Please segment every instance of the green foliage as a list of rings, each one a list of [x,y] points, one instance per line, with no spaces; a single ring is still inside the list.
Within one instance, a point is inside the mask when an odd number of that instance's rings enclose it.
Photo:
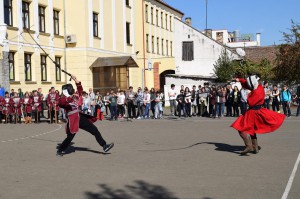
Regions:
[[[223,50],[218,60],[215,62],[214,67],[214,73],[217,78],[217,81],[220,82],[226,82],[231,79],[234,75],[235,73],[234,69],[234,65],[231,58],[226,50],[227,49]]]
[[[294,22],[295,21],[291,21],[291,28],[290,28],[288,33],[284,32],[283,33],[283,38],[286,44],[282,44],[278,46],[278,51],[276,59],[276,65],[274,69],[275,77],[278,80],[284,82],[288,84],[293,84],[297,82],[300,82],[300,26],[299,24]]]

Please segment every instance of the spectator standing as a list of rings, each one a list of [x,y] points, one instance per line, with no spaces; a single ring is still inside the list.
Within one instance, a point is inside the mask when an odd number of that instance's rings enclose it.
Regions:
[[[226,117],[232,117],[232,102],[233,104],[232,93],[233,91],[231,86],[229,83],[227,86],[226,101]]]
[[[5,96],[5,91],[4,87],[0,85],[0,95],[3,99]]]
[[[276,112],[280,113],[280,106],[279,108],[280,100],[280,93],[276,85],[273,85],[273,89],[271,93],[272,105],[272,110],[274,111],[278,111]]]
[[[246,89],[242,87],[241,92],[240,90],[241,94],[241,114],[244,114],[246,112],[247,108],[247,93]]]
[[[105,97],[104,95],[104,99],[105,111],[106,115],[108,115],[108,108],[110,111],[110,107],[109,100],[110,94],[108,91]]]
[[[136,93],[134,91],[133,93],[133,88],[131,85],[129,88],[128,94],[127,92],[126,98],[128,110],[128,118],[132,118],[130,119],[136,118],[136,114],[135,101],[135,97]]]
[[[150,102],[151,104],[150,96],[151,98],[148,88],[145,88],[144,97],[144,101],[145,111],[143,115],[144,120],[145,119],[149,119],[150,118],[149,116]]]
[[[198,96],[199,94],[199,108],[200,106],[199,113],[198,111],[199,116],[204,117],[205,115],[208,116],[207,108],[208,104],[207,101],[208,97],[208,93],[206,91],[205,87],[202,87],[201,90],[200,89]]]
[[[14,89],[11,89],[10,97],[13,98],[14,96]]]
[[[84,114],[89,114],[90,116],[91,112],[91,108],[90,110],[91,106],[91,102],[89,97],[85,91],[82,93],[83,98],[82,109],[82,110]]]
[[[222,89],[223,97],[222,109],[221,107],[222,111],[222,112],[221,116],[224,117],[225,113],[225,106],[226,100],[226,96],[227,90],[225,85]]]
[[[191,91],[191,112],[192,116],[196,116],[197,114],[197,106],[198,108],[197,99],[197,94],[196,87],[194,84]]]
[[[209,100],[209,116],[211,117],[215,117],[215,113],[216,109],[215,111],[216,97],[216,89],[214,85],[212,85],[212,87],[210,91]]]
[[[232,100],[233,110],[234,112],[233,117],[239,117],[239,107],[241,100],[241,95],[240,91],[239,91],[237,86],[235,86],[233,91],[232,94]]]
[[[163,110],[162,107],[162,96],[161,96],[159,91],[156,92],[155,103],[155,117],[153,118],[157,119],[160,118],[158,119],[162,119]]]
[[[41,100],[41,107],[40,116],[41,118],[45,118],[44,113],[45,108],[44,104],[44,100],[45,102],[46,100],[44,97],[43,93],[42,92],[42,88],[38,88],[37,93]]]
[[[137,119],[141,119],[143,117],[144,111],[144,93],[143,93],[141,88],[139,86],[138,91],[136,95],[136,102],[138,111],[137,115]]]
[[[174,116],[174,112],[175,114],[176,116],[176,109],[177,111],[176,104],[176,96],[177,94],[175,90],[175,85],[173,84],[171,84],[171,88],[168,93],[169,100],[170,104],[170,111],[172,116]]]
[[[222,114],[222,110],[223,98],[224,97],[222,88],[223,87],[219,86],[216,93],[216,112],[215,117],[221,118]]]
[[[180,94],[178,96],[177,94],[176,100],[178,103],[178,117],[181,118],[181,111],[183,111],[184,117],[187,117],[185,109],[185,99],[184,90],[180,90]]]
[[[125,110],[125,96],[123,91],[120,91],[120,93],[117,99],[117,104],[118,118],[124,119],[122,118],[124,118]]]
[[[151,102],[150,106],[153,116],[154,119],[155,117],[155,109],[156,101],[155,103],[156,96],[155,89],[153,88],[151,88],[150,93],[150,104]]]
[[[112,121],[113,119],[117,120],[117,98],[116,94],[115,94],[113,89],[111,89],[111,93],[109,99],[109,101],[108,101],[110,104],[110,111],[111,115],[110,120]]]
[[[202,116],[202,114],[200,110],[201,110],[200,95],[202,93],[201,90],[201,85],[199,85],[198,88],[196,95],[196,99],[197,109],[197,114],[198,116]]]
[[[264,107],[268,109],[270,109],[270,98],[271,92],[269,87],[268,82],[264,82],[264,90],[265,94]]]
[[[291,103],[291,92],[288,90],[286,85],[284,85],[283,88],[282,92],[280,94],[280,99],[282,103],[284,114],[288,117],[292,116],[291,115],[290,105]]]
[[[88,95],[90,99],[91,106],[90,107],[91,111],[91,115],[94,116],[95,112],[95,104],[96,106],[95,97],[95,93],[94,93],[92,88],[89,89],[89,94]]]
[[[18,95],[22,100],[24,97],[24,95],[20,87],[18,90]]]
[[[188,87],[185,88],[185,94],[184,92],[185,96],[185,107],[186,115],[189,117],[191,117],[191,100],[192,96],[191,98],[191,93]]]

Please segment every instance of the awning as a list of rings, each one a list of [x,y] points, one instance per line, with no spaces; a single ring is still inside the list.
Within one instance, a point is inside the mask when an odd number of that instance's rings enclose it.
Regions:
[[[94,63],[90,66],[90,68],[103,67],[120,66],[137,67],[139,67],[138,66],[134,59],[130,56],[117,56],[115,57],[100,57],[96,59]]]

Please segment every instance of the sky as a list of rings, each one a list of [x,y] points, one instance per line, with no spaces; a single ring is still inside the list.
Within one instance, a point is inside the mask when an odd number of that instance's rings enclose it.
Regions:
[[[208,29],[218,30],[222,29],[226,29],[230,32],[235,30],[239,30],[241,34],[252,34],[261,33],[261,46],[266,46],[283,43],[282,36],[282,32],[288,32],[291,25],[291,20],[300,23],[300,0],[223,0],[208,0]],[[206,26],[206,0],[163,0],[173,7],[185,13],[184,17],[192,17],[192,26],[200,30],[204,30]]]

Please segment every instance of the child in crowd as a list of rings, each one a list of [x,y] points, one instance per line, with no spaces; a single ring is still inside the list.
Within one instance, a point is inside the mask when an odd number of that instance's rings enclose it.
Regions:
[[[120,93],[117,100],[117,104],[118,118],[119,118],[123,119],[125,112],[125,96],[123,91],[120,91]]]
[[[162,96],[161,96],[159,91],[156,92],[155,103],[155,119],[158,119],[159,116],[159,119],[162,119],[162,115],[163,111],[162,106]]]

